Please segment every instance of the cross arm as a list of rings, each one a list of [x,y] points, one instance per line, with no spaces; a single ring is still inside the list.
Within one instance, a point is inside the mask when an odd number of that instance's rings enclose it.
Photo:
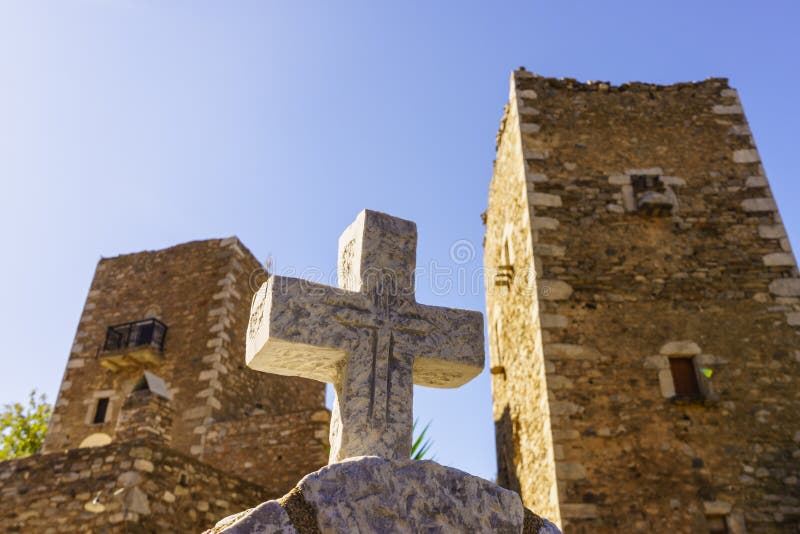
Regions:
[[[357,336],[356,330],[337,320],[340,310],[359,306],[362,299],[360,294],[295,278],[272,275],[261,287],[253,297],[246,343],[246,360],[248,367],[260,371],[289,376],[298,376],[325,382],[334,382],[340,365]]]
[[[415,384],[432,387],[445,388],[459,387],[479,375],[484,366],[483,316],[480,312],[415,304],[416,318],[408,321],[409,329],[405,332],[399,331],[404,338],[415,345],[414,353],[415,357],[413,371]],[[416,337],[412,331],[414,327],[424,329],[424,335]]]

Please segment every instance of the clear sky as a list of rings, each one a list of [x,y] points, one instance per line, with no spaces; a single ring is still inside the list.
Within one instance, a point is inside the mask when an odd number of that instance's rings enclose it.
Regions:
[[[507,96],[509,71],[522,65],[540,74],[584,80],[675,82],[723,76],[738,88],[792,241],[796,244],[800,226],[797,145],[800,103],[800,5],[797,1],[677,0],[388,2],[79,0],[0,2],[0,223],[3,227],[0,403],[22,400],[33,387],[55,398],[94,267],[99,257],[165,247],[189,240],[236,235],[262,260],[271,254],[276,271],[316,269],[327,276],[335,267],[338,235],[363,207],[416,220],[419,232],[418,264],[452,269],[452,287],[435,288],[428,278],[418,281],[419,302],[483,310],[483,291],[459,287],[457,272],[469,278],[482,262],[480,213],[485,209],[497,128]],[[416,389],[416,415],[424,422],[431,420],[437,460],[491,479],[496,473],[488,371],[460,390]],[[476,254],[454,261],[450,250],[465,239]]]

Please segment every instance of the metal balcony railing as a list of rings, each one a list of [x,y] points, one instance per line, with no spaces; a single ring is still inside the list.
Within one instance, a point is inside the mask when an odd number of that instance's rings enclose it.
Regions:
[[[142,347],[148,347],[157,351],[162,352],[167,330],[167,325],[155,318],[149,318],[143,320],[120,324],[108,327],[102,353],[118,353],[127,349],[132,349]]]

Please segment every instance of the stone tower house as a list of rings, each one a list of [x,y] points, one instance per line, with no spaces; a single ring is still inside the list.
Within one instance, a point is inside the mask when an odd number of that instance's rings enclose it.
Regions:
[[[235,237],[187,243],[162,250],[105,258],[99,262],[77,330],[41,455],[0,463],[0,531],[54,526],[56,520],[46,515],[55,508],[65,531],[112,527],[180,531],[206,529],[226,514],[285,493],[304,475],[326,464],[329,414],[324,405],[324,383],[251,371],[245,364],[245,338],[252,294],[267,276],[254,256]],[[107,510],[85,519],[91,506]],[[41,487],[31,483],[41,478]]]
[[[497,154],[486,215],[485,264],[487,271],[487,309],[500,483],[521,492],[525,505],[545,516],[560,520],[566,532],[646,532],[727,533],[796,531],[800,523],[800,342],[800,283],[797,266],[738,97],[723,78],[668,86],[633,83],[620,86],[543,78],[521,69],[512,74],[509,99],[498,135]]]

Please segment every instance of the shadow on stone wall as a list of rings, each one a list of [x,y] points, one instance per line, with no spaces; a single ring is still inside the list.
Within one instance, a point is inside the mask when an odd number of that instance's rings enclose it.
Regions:
[[[513,431],[515,426],[511,417],[509,407],[506,406],[500,419],[495,421],[495,433],[497,456],[497,484],[507,489],[520,493],[521,488],[517,473],[515,466],[516,449],[513,436],[518,435]]]

